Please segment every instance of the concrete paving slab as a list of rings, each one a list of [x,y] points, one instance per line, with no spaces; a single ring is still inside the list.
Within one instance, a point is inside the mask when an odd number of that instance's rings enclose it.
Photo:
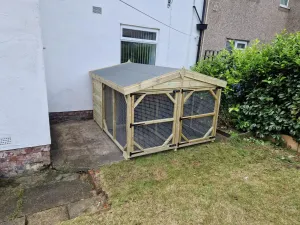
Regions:
[[[87,121],[71,121],[53,125],[51,127],[52,147],[51,154],[53,167],[57,169],[61,169],[65,170],[70,169],[70,171],[97,168],[102,165],[109,164],[123,160],[122,152],[118,148],[93,120],[89,120]]]
[[[65,221],[69,219],[67,208],[66,206],[61,206],[59,207],[58,207],[47,210],[30,215],[27,217],[28,225],[50,225],[57,224],[63,221]]]
[[[103,198],[100,196],[96,196],[91,198],[82,200],[72,203],[68,204],[68,210],[70,219],[76,218],[77,217],[85,213],[95,213],[101,210],[103,206],[104,202]]]
[[[0,222],[0,225],[25,225],[26,223],[26,218],[24,217],[19,217],[21,218],[16,218],[16,219],[3,222]]]
[[[11,216],[13,215],[17,207],[17,203],[18,199],[16,192],[16,189],[10,188],[0,188],[0,221],[8,221],[10,217]]]
[[[86,181],[76,180],[70,181],[63,181],[55,183],[52,183],[40,186],[33,187],[25,190],[23,198],[23,208],[22,213],[27,215],[28,214],[32,214],[41,211],[73,202],[84,199],[92,197],[92,188],[91,184],[87,183]]]

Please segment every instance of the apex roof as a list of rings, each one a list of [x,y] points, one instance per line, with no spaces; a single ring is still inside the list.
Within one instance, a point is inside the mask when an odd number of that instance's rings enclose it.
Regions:
[[[226,82],[222,80],[218,79],[202,74],[183,69],[173,68],[142,64],[128,62],[121,64],[117,65],[92,71],[90,71],[90,74],[93,78],[98,79],[105,84],[123,93],[124,94],[128,94],[136,91],[141,90],[150,86],[154,83],[156,84],[163,83],[176,78],[182,76],[183,73],[192,78],[210,84],[221,87],[226,87]]]

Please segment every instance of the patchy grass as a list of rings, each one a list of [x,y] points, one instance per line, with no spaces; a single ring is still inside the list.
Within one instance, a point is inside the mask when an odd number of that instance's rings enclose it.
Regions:
[[[100,214],[83,216],[62,224],[240,224],[300,224],[300,165],[296,160],[295,153],[261,142],[256,142],[250,139],[233,139],[227,142],[220,142],[188,148],[174,152],[169,152],[153,155],[102,167],[102,186],[108,194],[112,206],[111,210]]]
[[[13,220],[20,216],[21,210],[22,212],[23,202],[24,188],[21,186],[19,187],[15,190],[15,194],[17,198],[17,200],[16,207],[13,213],[9,217],[10,220]]]

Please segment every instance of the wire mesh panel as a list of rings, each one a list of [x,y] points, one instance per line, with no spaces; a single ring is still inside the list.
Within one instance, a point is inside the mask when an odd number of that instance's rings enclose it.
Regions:
[[[150,94],[144,96],[142,100],[137,106],[134,111],[134,122],[137,123],[163,119],[173,119],[174,109],[174,104],[170,98],[165,94]],[[167,141],[172,133],[173,121],[167,122],[158,123],[147,125],[140,125],[134,127],[134,141],[144,149],[162,146],[166,141],[168,145],[172,140]],[[141,98],[142,95],[135,95],[134,100],[137,101]],[[174,94],[170,94],[171,97],[174,98]],[[135,151],[137,148],[135,145]]]
[[[173,118],[174,104],[166,94],[153,94],[151,95],[146,95],[143,99],[138,105],[135,109],[134,114],[134,122],[138,122],[154,120],[169,118]],[[139,99],[142,95],[135,95],[135,101]],[[170,95],[174,98],[173,94]]]
[[[112,95],[113,89],[107,86],[104,86],[104,97],[105,115],[105,120],[107,128],[110,134],[113,134],[113,93]]]
[[[198,118],[194,119],[189,119],[183,120],[182,125],[182,134],[189,140],[198,139],[204,137],[206,134],[211,128],[213,124],[213,116],[209,116],[209,117]],[[182,137],[181,141],[185,141]]]
[[[185,101],[183,108],[183,116],[184,118],[182,122],[182,133],[181,142],[189,140],[198,139],[209,136],[211,134],[213,125],[213,117],[212,115],[199,118],[197,116],[214,112],[215,103],[215,99],[209,91],[196,91],[194,92],[188,92],[184,93],[184,97],[188,97],[192,93],[190,97]]]
[[[116,91],[115,92],[116,110],[116,139],[119,143],[121,145],[124,147],[126,144],[127,139],[126,136],[126,119],[127,109],[126,105],[125,96],[122,94]]]
[[[190,116],[203,114],[210,113],[214,112],[214,108],[215,100],[214,98],[209,91],[196,91],[198,92],[194,92],[187,100],[184,104],[184,109],[183,116]],[[185,96],[189,94],[189,92],[187,92],[186,91]]]
[[[173,122],[167,122],[165,123],[161,123],[148,125],[140,126],[135,127],[134,132],[134,141],[144,149],[162,146],[172,133]],[[140,149],[135,146],[135,150],[139,150]]]

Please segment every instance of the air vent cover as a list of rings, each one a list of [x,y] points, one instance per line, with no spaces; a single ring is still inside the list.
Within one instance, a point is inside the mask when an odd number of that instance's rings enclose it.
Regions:
[[[102,8],[100,7],[93,6],[93,13],[98,14],[102,14]]]
[[[7,145],[11,144],[11,137],[4,137],[0,138],[0,146]]]

